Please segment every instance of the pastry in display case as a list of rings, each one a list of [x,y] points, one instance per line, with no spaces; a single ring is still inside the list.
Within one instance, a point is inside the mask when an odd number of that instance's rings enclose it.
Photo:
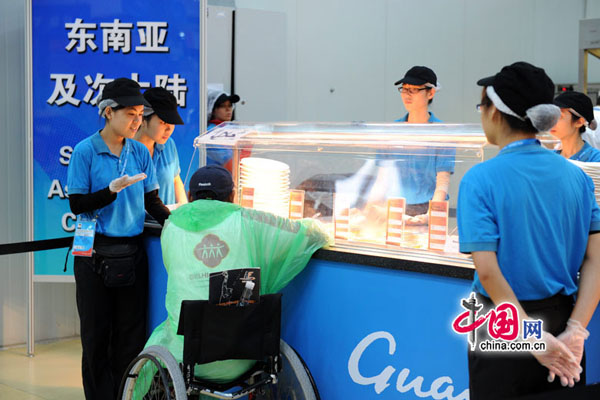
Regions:
[[[233,152],[233,176],[237,189],[236,201],[241,205],[291,218],[312,218],[321,222],[336,241],[331,250],[460,266],[473,266],[470,257],[459,253],[456,223],[456,206],[459,182],[468,169],[484,160],[496,147],[488,145],[480,124],[442,124],[288,123],[251,124],[228,122],[195,139],[195,145],[201,148],[208,144],[232,148]]]

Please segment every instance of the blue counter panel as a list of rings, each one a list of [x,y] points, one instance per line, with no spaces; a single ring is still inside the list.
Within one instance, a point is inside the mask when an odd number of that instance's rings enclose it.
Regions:
[[[149,279],[148,302],[148,338],[155,327],[167,319],[167,313],[165,303],[167,287],[167,273],[163,263],[162,254],[162,250],[160,244],[160,236],[146,235],[145,242],[149,263]]]
[[[313,258],[306,268],[283,290],[282,338],[300,353],[314,377],[324,400],[351,399],[468,399],[467,338],[453,332],[451,326],[453,319],[465,310],[460,305],[461,299],[469,297],[471,284],[469,280],[410,271],[409,261],[398,260],[398,269],[353,264]],[[149,332],[166,319],[165,299],[167,276],[163,263],[159,237],[150,235],[146,239],[150,271],[149,304]],[[588,385],[600,381],[600,317],[597,311],[588,327],[592,335],[586,343]]]
[[[323,399],[375,398],[380,399],[404,399],[433,398],[426,393],[448,393],[454,398],[467,398],[468,381],[466,343],[465,337],[455,334],[451,328],[452,320],[461,312],[460,299],[467,297],[470,291],[470,281],[416,273],[317,260],[312,260],[307,267],[284,291],[284,305],[282,335],[302,356],[312,372]],[[361,341],[364,349],[361,353]]]

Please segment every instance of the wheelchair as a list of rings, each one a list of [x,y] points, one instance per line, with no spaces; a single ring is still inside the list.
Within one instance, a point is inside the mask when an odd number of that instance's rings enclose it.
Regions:
[[[183,362],[179,364],[166,348],[159,346],[151,346],[143,350],[130,364],[122,379],[118,399],[127,400],[193,400],[206,398],[264,400],[292,399],[321,400],[318,391],[310,372],[297,352],[280,338],[281,304],[281,294],[260,295],[260,302],[243,307],[221,306],[210,304],[205,300],[187,300],[182,302],[177,334],[184,336]],[[257,360],[253,367],[232,382],[218,383],[201,379],[194,375],[195,365],[228,359]]]

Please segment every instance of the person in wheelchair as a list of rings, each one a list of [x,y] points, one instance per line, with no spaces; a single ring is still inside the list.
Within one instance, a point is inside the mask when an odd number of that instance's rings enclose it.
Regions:
[[[234,184],[230,173],[224,167],[211,165],[198,169],[191,178],[189,186],[189,202],[174,211],[166,222],[161,237],[163,259],[168,275],[166,305],[168,318],[154,330],[145,347],[164,346],[171,352],[178,363],[182,362],[184,338],[177,334],[182,300],[209,300],[209,275],[225,271],[244,269],[252,272],[254,268],[260,277],[260,295],[276,293],[286,286],[306,265],[314,252],[329,242],[329,237],[317,221],[309,219],[294,221],[265,212],[244,208],[232,203],[234,196]],[[195,366],[195,375],[201,379],[219,383],[233,381],[251,368],[255,362],[251,360],[223,360]]]

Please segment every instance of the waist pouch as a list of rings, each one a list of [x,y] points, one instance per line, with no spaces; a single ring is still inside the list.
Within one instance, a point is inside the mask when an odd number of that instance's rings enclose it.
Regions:
[[[98,244],[94,246],[96,260],[95,264],[97,269],[96,272],[100,274],[103,278],[105,287],[121,287],[132,286],[135,282],[136,277],[135,272],[138,247],[137,243],[120,243],[107,245],[103,244]]]

